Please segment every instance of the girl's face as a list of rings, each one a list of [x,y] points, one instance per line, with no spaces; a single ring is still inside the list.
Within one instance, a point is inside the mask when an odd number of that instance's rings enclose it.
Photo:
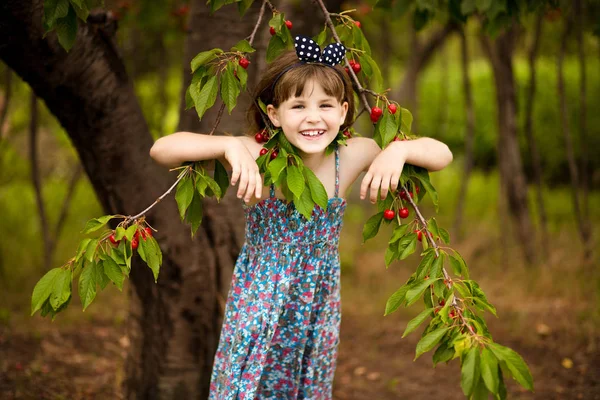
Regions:
[[[304,91],[300,97],[290,97],[276,108],[271,104],[267,106],[267,112],[273,124],[277,127],[281,127],[287,139],[304,154],[319,154],[324,152],[326,148],[336,137],[341,126],[344,122],[348,108],[348,102],[341,103],[334,97],[327,95],[320,84],[314,80],[306,83]]]

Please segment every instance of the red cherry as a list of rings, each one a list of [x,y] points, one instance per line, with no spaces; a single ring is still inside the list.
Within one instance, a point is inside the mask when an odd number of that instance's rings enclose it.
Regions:
[[[134,250],[138,248],[139,242],[137,238],[135,238],[131,241],[132,249],[134,249]]]
[[[276,33],[275,29],[273,28],[275,27],[270,27],[270,30],[269,31],[272,36],[274,36]]]
[[[255,141],[258,143],[263,143],[264,139],[262,133],[260,132],[256,134],[255,135]]]
[[[353,66],[355,63],[356,62],[352,59],[350,59],[349,62],[350,66]]]
[[[269,134],[266,129],[262,129],[264,130],[262,132],[261,130],[262,138],[263,143],[267,143],[269,140]]]
[[[375,123],[379,120],[382,114],[382,112],[381,108],[377,107],[373,107],[371,110],[370,117],[372,122]]]
[[[390,209],[386,209],[383,215],[384,219],[388,220],[392,220],[395,216],[395,212],[394,211]]]
[[[268,150],[269,149],[263,148],[260,151],[260,156],[262,156],[266,154],[267,154]]]
[[[345,70],[348,75],[349,73],[349,68],[348,67],[344,67]]]
[[[147,237],[151,237],[153,236],[151,228],[147,227],[144,230]]]
[[[276,158],[278,154],[278,151],[277,150],[273,150],[273,151],[270,156],[271,161],[272,160]]]
[[[391,103],[388,107],[388,109],[391,114],[395,114],[397,111],[397,106],[395,104]]]
[[[291,30],[293,25],[292,26],[292,22],[290,20],[286,20],[285,23],[285,24],[287,27],[287,28]]]
[[[347,130],[345,130],[344,129],[343,134],[346,138],[350,138],[352,137],[351,133]]]
[[[399,194],[401,199],[405,199],[405,200],[407,199],[407,195],[405,190],[403,189],[401,189]]]
[[[456,314],[455,314],[454,310],[451,310],[449,313],[449,317],[451,318],[455,318]]]
[[[418,185],[416,188],[416,193],[419,194],[420,193],[420,189]]]
[[[360,30],[361,28],[361,22],[359,21],[354,21],[354,23]]]
[[[134,239],[139,239],[140,233],[141,232],[136,230],[136,232],[134,234]]]
[[[417,233],[417,237],[418,241],[422,241],[422,232],[420,230],[416,230],[413,232]]]
[[[110,242],[113,244],[117,245],[120,242],[118,241],[117,241],[114,234],[111,234],[109,237]]]
[[[250,63],[250,61],[245,58],[241,58],[239,61],[239,64],[242,68],[247,69]]]
[[[442,307],[436,307],[434,311],[435,314],[437,314],[441,308]]]
[[[408,217],[409,216],[409,212],[408,208],[404,207],[400,209],[398,215],[399,213],[400,218],[404,219]]]
[[[352,66],[353,72],[354,70],[355,74],[357,74],[361,71],[361,67],[360,63],[354,63]]]
[[[439,302],[440,305],[443,306],[445,305],[445,301],[444,299],[440,299]]]
[[[401,141],[400,137],[396,136],[395,136],[393,140],[394,141]]]

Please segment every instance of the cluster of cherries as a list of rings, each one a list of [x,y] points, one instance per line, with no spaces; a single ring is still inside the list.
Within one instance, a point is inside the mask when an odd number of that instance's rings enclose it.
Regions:
[[[383,113],[382,109],[376,106],[372,108],[371,107],[370,118],[373,123],[377,123],[378,121],[381,117]],[[392,103],[391,102],[388,106],[388,110],[391,114],[395,114],[397,112],[397,108],[396,104]]]
[[[384,210],[383,218],[389,221],[394,219],[396,215],[395,210],[391,209]],[[398,216],[402,219],[407,219],[410,213],[407,207],[403,207],[398,210]],[[399,195],[402,200],[407,200],[409,196],[413,198],[413,192],[407,192],[403,189],[399,189]],[[413,231],[417,234],[417,238],[420,242],[422,239],[422,231],[418,230]],[[420,191],[418,186],[415,188],[418,195]]]
[[[131,245],[134,250],[138,248],[140,235],[143,240],[146,240],[147,237],[152,237],[152,230],[148,227],[147,227],[142,230],[137,230],[134,235],[133,239],[131,241]],[[109,240],[113,245],[117,245],[124,239],[118,240],[117,241],[114,232],[109,236]]]
[[[254,136],[257,143],[261,144],[263,143],[267,143],[270,139],[268,131],[265,128],[257,133]],[[271,160],[275,159],[277,157],[278,153],[278,152],[277,148],[274,148],[270,156]],[[263,147],[260,151],[260,156],[262,156],[268,153],[268,149]]]
[[[362,68],[360,63],[355,61],[351,59],[349,62],[350,65],[355,74],[358,74],[361,70]],[[345,71],[349,74],[349,70],[348,67],[344,67]]]

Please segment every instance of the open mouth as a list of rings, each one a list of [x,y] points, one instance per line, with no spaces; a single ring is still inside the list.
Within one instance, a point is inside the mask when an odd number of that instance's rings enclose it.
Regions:
[[[306,138],[316,138],[322,136],[325,132],[325,130],[306,130],[299,133]]]

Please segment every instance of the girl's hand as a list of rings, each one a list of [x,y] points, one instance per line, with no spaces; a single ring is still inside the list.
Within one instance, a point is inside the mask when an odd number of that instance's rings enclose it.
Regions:
[[[401,142],[392,142],[387,148],[377,155],[371,164],[361,184],[360,195],[361,200],[365,198],[370,185],[370,199],[371,203],[375,204],[377,200],[377,195],[381,190],[381,199],[385,199],[390,188],[393,192],[397,189],[399,181],[406,159],[406,147],[401,145]]]
[[[244,201],[248,203],[254,194],[257,198],[261,198],[263,183],[256,160],[251,154],[247,147],[240,140],[233,140],[228,145],[224,153],[224,157],[231,167],[232,170],[231,185],[234,186],[239,182],[237,197],[240,198],[244,197]]]

